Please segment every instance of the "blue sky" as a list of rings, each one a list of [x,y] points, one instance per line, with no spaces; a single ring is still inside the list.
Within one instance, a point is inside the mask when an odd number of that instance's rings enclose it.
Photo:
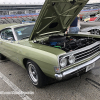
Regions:
[[[12,4],[16,4],[14,3],[18,4],[22,3],[20,4],[26,4],[24,3],[29,4],[44,4],[42,3],[46,0],[0,0],[0,4],[10,4],[8,3]],[[89,0],[89,3],[91,3],[98,2],[96,3],[100,2],[100,0]]]

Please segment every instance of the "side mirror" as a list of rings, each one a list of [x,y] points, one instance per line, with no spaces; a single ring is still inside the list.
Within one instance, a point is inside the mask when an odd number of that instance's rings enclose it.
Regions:
[[[8,37],[7,40],[12,42],[13,38],[14,37]]]

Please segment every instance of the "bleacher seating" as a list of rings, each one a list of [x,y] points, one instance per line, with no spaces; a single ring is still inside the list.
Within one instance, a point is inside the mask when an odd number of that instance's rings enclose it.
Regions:
[[[14,23],[20,23],[24,20],[27,21],[31,21],[34,17],[36,20],[36,16],[37,18],[39,14],[37,13],[33,13],[35,14],[32,13],[30,14],[23,14],[9,15],[0,15],[0,24]]]

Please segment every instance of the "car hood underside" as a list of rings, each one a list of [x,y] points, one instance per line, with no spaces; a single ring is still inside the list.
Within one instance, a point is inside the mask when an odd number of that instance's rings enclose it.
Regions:
[[[89,0],[45,0],[45,2],[42,8],[38,18],[35,25],[29,40],[33,40],[35,37],[39,37],[45,35],[49,36],[47,35],[49,34],[63,32],[66,30],[75,18],[77,15],[85,5],[88,1]]]

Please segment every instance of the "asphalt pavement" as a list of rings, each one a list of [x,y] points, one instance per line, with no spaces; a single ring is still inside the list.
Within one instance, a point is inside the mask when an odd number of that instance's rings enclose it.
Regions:
[[[40,89],[35,87],[30,80],[28,76],[27,71],[14,63],[8,60],[4,61],[0,61],[0,100],[100,100],[100,61],[99,59],[96,63],[96,67],[94,68],[90,71],[78,77],[71,78],[71,79],[59,82],[50,82],[53,84],[50,84]]]

